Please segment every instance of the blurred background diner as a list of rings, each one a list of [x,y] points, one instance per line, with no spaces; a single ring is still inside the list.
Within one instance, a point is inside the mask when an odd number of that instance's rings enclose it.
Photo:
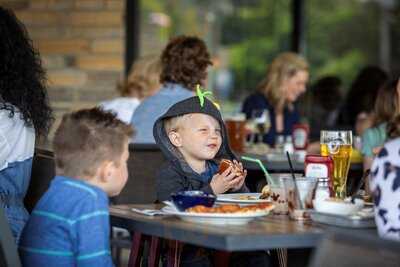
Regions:
[[[161,71],[161,62],[159,56],[150,55],[141,58],[135,61],[127,78],[118,82],[116,89],[119,93],[120,97],[99,103],[103,109],[112,111],[116,113],[118,118],[124,122],[130,124],[134,112],[140,103],[142,101],[148,97],[154,95],[160,88],[160,84],[159,79]]]
[[[63,115],[74,110],[99,106],[116,113],[120,119],[134,125],[136,133],[129,150],[136,155],[129,158],[129,178],[133,185],[124,195],[130,200],[134,193],[138,201],[151,202],[154,173],[165,160],[154,142],[152,129],[155,119],[176,102],[195,95],[197,85],[212,93],[209,97],[218,105],[225,122],[232,148],[249,171],[246,182],[251,191],[259,193],[265,184],[268,171],[278,182],[273,185],[283,191],[280,179],[292,172],[301,175],[306,174],[306,166],[321,162],[333,170],[332,164],[340,158],[334,152],[343,151],[342,179],[340,183],[341,197],[354,195],[363,196],[369,203],[371,195],[380,197],[387,190],[377,191],[378,185],[388,186],[383,174],[374,172],[374,166],[384,166],[382,147],[397,147],[398,139],[400,96],[400,2],[395,0],[289,0],[84,0],[0,0],[0,6],[12,10],[24,26],[28,45],[33,47],[28,56],[13,48],[19,45],[3,33],[3,68],[0,78],[0,105],[11,114],[3,120],[20,119],[36,138],[32,167],[32,189],[28,189],[29,207],[35,206],[31,198],[34,187],[40,184],[42,189],[47,187],[54,169],[50,143]],[[41,118],[36,120],[37,109],[29,110],[35,102],[32,94],[20,90],[18,80],[25,80],[24,85],[40,93]],[[18,117],[7,103],[11,102],[4,92],[15,92],[21,93],[13,105],[24,113]],[[330,143],[321,137],[332,135],[323,130],[333,131],[335,136],[346,136],[346,143]],[[396,171],[400,160],[391,153],[389,161]],[[370,191],[368,186],[369,168],[375,180]],[[292,159],[294,165],[289,167],[286,151]],[[37,71],[28,80],[24,77],[30,71]],[[141,170],[135,176],[132,165]],[[41,158],[43,149],[50,153]],[[41,196],[35,191],[33,200]],[[379,208],[387,202],[375,203]],[[398,198],[397,191],[389,197]],[[17,237],[19,229],[12,229]],[[27,65],[34,67],[25,72]]]

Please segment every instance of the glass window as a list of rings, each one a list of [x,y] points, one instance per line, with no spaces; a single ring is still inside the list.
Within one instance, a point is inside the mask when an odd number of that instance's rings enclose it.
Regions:
[[[257,84],[265,74],[267,65],[276,54],[290,49],[290,0],[281,1],[269,0],[221,0],[217,1],[211,0],[147,0],[141,2],[140,54],[144,55],[156,51],[161,51],[170,37],[181,34],[196,35],[205,40],[213,58],[214,65],[209,72],[208,88],[213,90],[215,96],[223,103],[222,108],[223,112],[228,113],[240,110],[240,103],[244,97],[254,91]]]

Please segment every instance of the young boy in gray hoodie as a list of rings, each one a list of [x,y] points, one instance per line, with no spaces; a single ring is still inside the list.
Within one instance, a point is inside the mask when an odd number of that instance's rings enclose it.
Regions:
[[[154,138],[168,161],[160,169],[156,182],[157,200],[162,201],[170,199],[171,193],[187,190],[199,190],[216,195],[227,192],[250,192],[244,183],[247,172],[239,162],[240,172],[234,171],[231,166],[221,174],[218,173],[219,160],[228,159],[237,163],[236,158],[229,146],[226,129],[221,115],[215,104],[206,98],[195,96],[179,102],[174,105],[155,122],[153,129]],[[185,245],[181,255],[181,266],[211,266],[209,257],[212,252],[202,248]],[[253,266],[268,266],[269,259],[265,252],[252,252],[252,262],[245,262]]]

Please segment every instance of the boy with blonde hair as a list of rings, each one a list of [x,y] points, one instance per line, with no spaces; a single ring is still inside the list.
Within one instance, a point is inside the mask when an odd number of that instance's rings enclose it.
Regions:
[[[191,97],[174,105],[162,116],[157,120],[154,126],[154,137],[168,161],[165,165],[161,167],[160,172],[157,178],[157,197],[159,201],[170,199],[170,193],[186,190],[201,190],[207,193],[218,194],[224,193],[228,191],[233,192],[249,192],[244,183],[246,173],[240,163],[239,165],[241,169],[240,175],[233,171],[231,167],[221,174],[218,173],[218,167],[219,161],[223,158],[236,161],[236,157],[232,152],[229,146],[225,127],[220,112],[213,103],[205,98],[202,106],[200,105],[198,97]]]
[[[153,130],[154,137],[168,161],[160,168],[156,188],[158,200],[162,201],[170,198],[171,193],[187,190],[199,190],[216,195],[228,192],[249,192],[244,182],[248,171],[243,169],[242,164],[237,162],[235,157],[230,148],[223,119],[215,104],[206,98],[201,101],[200,97],[192,97],[175,104],[155,122]],[[182,249],[180,261],[181,266],[199,267],[212,266],[210,257],[214,253],[210,250],[185,244]],[[269,257],[266,252],[260,251],[241,253],[233,253],[231,257],[231,266],[270,266]],[[220,174],[218,170],[218,166],[221,159],[228,159],[234,161],[240,168],[239,172],[230,167]]]
[[[19,248],[23,266],[113,266],[110,254],[109,236],[110,232],[108,204],[108,196],[118,195],[124,186],[127,180],[128,141],[133,133],[133,129],[128,125],[117,119],[114,114],[102,110],[98,108],[91,108],[64,115],[61,123],[55,134],[53,144],[56,168],[56,175],[47,191],[37,204],[23,232]]]

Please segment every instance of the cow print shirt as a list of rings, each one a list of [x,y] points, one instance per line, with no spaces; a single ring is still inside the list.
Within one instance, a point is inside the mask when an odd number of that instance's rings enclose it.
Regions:
[[[375,159],[372,165],[371,172],[372,172],[370,185],[373,193],[375,209],[375,219],[378,229],[379,235],[384,238],[392,239],[400,241],[400,138],[397,138],[386,143]]]

